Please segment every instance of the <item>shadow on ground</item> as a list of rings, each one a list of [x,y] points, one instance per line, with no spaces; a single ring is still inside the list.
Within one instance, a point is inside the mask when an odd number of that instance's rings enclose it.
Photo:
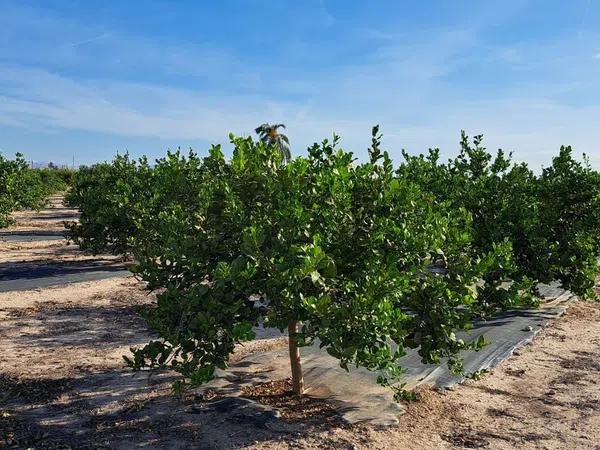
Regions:
[[[261,415],[245,409],[245,404],[237,401],[221,402],[218,408],[208,403],[201,406],[194,399],[181,400],[171,394],[170,385],[175,379],[173,375],[163,372],[149,377],[145,374],[133,374],[125,369],[80,375],[69,379],[28,381],[0,378],[5,394],[0,400],[0,439],[19,448],[98,448],[127,449],[135,447],[152,448],[238,448],[262,441],[275,441],[284,439],[288,443],[331,429],[348,426],[334,419],[319,420],[318,416],[302,422],[282,420],[271,415]],[[48,385],[54,388],[52,395],[32,398],[21,394],[23,386],[34,387],[37,392]],[[347,447],[335,437],[331,437],[338,449]]]
[[[45,304],[42,312],[23,314],[20,310],[8,311],[8,317],[13,321],[7,321],[3,327],[3,334],[12,334],[14,343],[22,347],[39,345],[48,348],[59,348],[67,346],[71,348],[81,348],[85,347],[97,349],[125,345],[136,345],[145,343],[151,338],[142,319],[135,314],[139,306],[130,306],[116,307],[111,305],[103,306],[84,306],[60,307],[50,304]],[[19,329],[29,331],[18,334]]]
[[[79,213],[75,212],[67,212],[69,211],[61,213],[39,214],[28,216],[15,216],[18,221],[22,220],[27,221],[70,221],[75,220],[79,217]]]
[[[50,264],[42,263],[0,263],[0,292],[21,291],[86,281],[98,280],[118,276],[127,276],[131,274],[125,265],[114,261],[109,261],[102,259],[97,260],[71,261]]]
[[[354,448],[357,435],[362,445],[368,446],[370,441],[363,425],[346,425],[336,417],[316,415],[299,420],[283,420],[261,409],[248,409],[244,399],[225,399],[214,402],[200,403],[192,398],[179,400],[169,392],[170,383],[175,379],[172,374],[161,372],[148,377],[146,373],[134,375],[130,371],[117,369],[110,371],[83,374],[67,379],[29,381],[0,379],[0,385],[8,395],[0,396],[0,408],[10,414],[0,414],[0,439],[12,432],[13,443],[20,447],[59,448],[98,448],[125,449],[134,447],[153,448],[197,448],[206,449],[239,448],[263,442],[274,443],[284,441],[289,448],[298,448],[309,439],[315,439],[319,448]],[[465,425],[441,434],[442,439],[460,448],[479,448],[488,446],[490,438],[510,443],[536,442],[549,439],[540,430],[512,429],[501,431],[479,430]],[[536,396],[516,390],[492,390],[484,386],[475,386],[483,392],[506,397],[537,415],[545,415],[550,420],[559,419],[549,407],[573,407],[572,402],[556,402],[552,393]],[[524,409],[500,409],[489,407],[487,413],[492,421],[526,414]],[[600,411],[598,401],[577,402],[576,411],[581,419]],[[347,442],[342,434],[336,432],[342,429],[353,429],[355,438],[353,443]],[[567,381],[558,378],[552,385],[559,392]],[[24,386],[33,391],[34,395],[19,395]],[[567,363],[578,364],[579,358],[564,358]],[[582,383],[578,377],[570,382]],[[38,396],[34,393],[47,392]]]
[[[74,275],[101,270],[109,272],[120,271],[126,270],[126,266],[103,258],[98,258],[93,260],[77,261],[63,261],[65,262],[47,264],[47,263],[22,262],[17,265],[13,262],[5,263],[0,263],[0,281],[19,280],[23,280],[56,276],[64,276],[68,278],[70,275]]]
[[[0,241],[11,241],[22,242],[41,241],[48,240],[60,240],[65,239],[65,232],[60,230],[45,230],[8,231],[0,231]]]

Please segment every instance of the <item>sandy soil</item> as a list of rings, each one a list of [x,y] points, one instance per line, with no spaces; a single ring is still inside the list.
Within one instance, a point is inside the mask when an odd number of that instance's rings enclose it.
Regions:
[[[166,448],[190,445],[199,448],[402,448],[526,448],[537,449],[598,448],[600,424],[600,304],[579,302],[571,306],[565,316],[542,332],[534,342],[479,382],[470,382],[446,394],[422,389],[418,401],[409,405],[398,428],[379,430],[365,426],[349,427],[336,420],[306,417],[289,422],[253,426],[227,412],[206,412],[190,415],[191,400],[179,401],[170,395],[171,374],[159,374],[149,381],[145,376],[132,377],[124,367],[121,358],[131,345],[145,342],[152,337],[135,313],[135,307],[151,300],[133,279],[113,279],[14,295],[10,293],[0,295],[0,340],[4,346],[0,359],[1,385],[0,406],[0,435],[16,430],[15,443],[42,448],[69,446],[80,448],[96,445],[108,448],[126,448],[137,443]],[[86,430],[85,436],[70,435],[77,430]],[[265,347],[278,344],[265,340]],[[245,351],[260,351],[260,345]]]
[[[421,388],[418,401],[408,405],[398,427],[387,429],[346,425],[325,409],[303,402],[294,403],[283,416],[285,420],[263,421],[228,410],[209,409],[191,396],[181,400],[172,396],[170,390],[173,374],[165,372],[132,376],[121,360],[131,346],[144,343],[154,337],[137,314],[138,308],[154,300],[134,278],[115,278],[32,291],[0,293],[0,448],[135,448],[245,448],[258,449],[321,448],[330,449],[451,449],[455,448],[526,449],[600,449],[600,303],[575,302],[564,316],[542,331],[535,340],[480,381],[472,381],[445,393]],[[37,260],[50,261],[65,257],[63,244],[47,241],[0,253],[0,263]],[[285,344],[283,338],[262,340],[238,349],[235,358]],[[83,257],[72,249],[73,258]]]
[[[25,376],[36,377],[41,376],[55,378],[68,377],[78,370],[102,370],[108,368],[123,367],[122,356],[127,354],[130,345],[146,343],[151,337],[141,319],[135,313],[136,306],[147,304],[151,299],[134,278],[112,278],[104,280],[30,291],[0,293],[0,340],[9,344],[0,355],[0,369],[5,375],[20,377]]]
[[[11,269],[18,268],[18,263],[25,262],[40,264],[61,263],[70,263],[81,261],[103,263],[107,264],[121,262],[121,258],[110,255],[94,255],[80,251],[77,246],[64,240],[42,240],[30,242],[4,241],[0,240],[0,263],[3,269]],[[39,211],[30,210],[17,212],[12,215],[16,222],[4,231],[24,233],[31,232],[35,234],[39,232],[65,232],[65,222],[77,221],[79,214],[77,210],[64,207],[61,196],[50,198],[50,207]]]
[[[64,221],[74,221],[78,219],[79,214],[76,209],[69,208],[64,205],[62,196],[54,196],[49,199],[48,203],[48,207],[40,211],[30,210],[19,211],[12,214],[12,216],[17,222],[8,229],[15,231],[37,230],[44,229],[62,230]]]

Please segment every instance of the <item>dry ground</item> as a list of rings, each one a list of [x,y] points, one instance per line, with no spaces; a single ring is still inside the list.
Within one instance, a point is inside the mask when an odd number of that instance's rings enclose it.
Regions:
[[[398,427],[389,429],[344,425],[325,407],[304,402],[293,403],[303,414],[288,408],[282,420],[265,423],[227,411],[207,410],[192,398],[178,400],[170,394],[171,373],[160,373],[150,378],[145,375],[134,376],[124,367],[122,357],[131,346],[146,342],[153,337],[135,311],[152,299],[133,278],[118,278],[31,291],[0,293],[0,448],[179,448],[231,448],[274,449],[302,448],[437,449],[470,448],[510,449],[600,449],[600,303],[578,302],[572,305],[564,316],[541,332],[533,342],[481,380],[473,381],[445,393],[422,388],[417,402],[408,405]],[[0,247],[0,263],[27,261],[53,261],[65,257],[65,243],[46,241],[8,249],[11,244]],[[281,339],[266,339],[238,350],[237,359],[247,353],[285,344]],[[70,248],[67,252],[74,261],[85,256]],[[34,217],[27,217],[28,225],[37,223]]]
[[[90,255],[79,251],[77,246],[64,240],[53,240],[28,242],[20,241],[4,241],[0,240],[0,262],[4,269],[18,267],[18,263],[23,262],[38,263],[42,264],[47,263],[84,261],[104,261],[108,262],[118,260],[118,258],[108,255]],[[3,231],[23,233],[30,232],[34,234],[41,232],[65,232],[64,223],[77,220],[78,214],[75,210],[62,206],[62,197],[51,197],[50,207],[39,212],[30,210],[19,212],[12,215],[16,223]]]

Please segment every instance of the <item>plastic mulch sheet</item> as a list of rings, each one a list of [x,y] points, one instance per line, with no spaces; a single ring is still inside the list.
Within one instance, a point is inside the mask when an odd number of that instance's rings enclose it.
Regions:
[[[360,368],[350,368],[349,373],[339,367],[338,361],[316,346],[301,348],[302,361],[307,396],[325,399],[334,406],[348,423],[367,422],[384,426],[396,424],[403,411],[401,406],[393,400],[393,394],[390,389],[379,386],[375,381],[379,373]],[[477,339],[481,335],[491,343],[478,352],[467,352],[463,353],[465,373],[474,372],[495,367],[507,358],[518,348],[526,344],[550,321],[562,315],[572,295],[552,284],[541,289],[547,300],[539,309],[507,311],[485,322],[476,323],[473,330],[460,337],[464,339]],[[224,371],[218,371],[216,378],[202,388],[216,391],[225,396],[239,396],[242,386],[290,377],[289,357],[286,348],[251,355],[239,361]],[[406,369],[404,380],[407,390],[425,384],[441,388],[450,388],[464,380],[460,377],[454,376],[445,365],[423,365],[416,351],[411,350],[402,360],[401,366]]]
[[[113,277],[124,277],[132,275],[124,265],[111,262],[103,263],[82,261],[77,263],[59,263],[47,264],[27,263],[11,264],[6,268],[0,263],[0,292],[20,291],[45,288],[79,282],[100,280]]]

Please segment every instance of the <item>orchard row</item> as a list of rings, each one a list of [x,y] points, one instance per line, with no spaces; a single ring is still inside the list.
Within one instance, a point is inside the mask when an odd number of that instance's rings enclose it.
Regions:
[[[66,189],[72,175],[72,171],[65,169],[46,168],[42,169],[31,169],[21,154],[17,154],[14,159],[7,159],[0,154],[0,228],[10,225],[12,221],[10,215],[12,211],[24,208],[38,209],[44,206],[46,198],[51,194]]]
[[[469,329],[473,320],[487,317],[503,309],[534,305],[538,302],[536,285],[556,280],[579,296],[592,297],[600,250],[600,174],[585,163],[574,159],[570,147],[564,147],[538,175],[525,164],[516,164],[501,151],[493,155],[484,149],[480,135],[471,141],[463,133],[459,156],[441,163],[437,149],[419,157],[406,154],[397,166],[381,148],[378,127],[374,128],[368,162],[358,162],[351,153],[338,149],[338,138],[311,146],[306,156],[285,161],[275,145],[232,136],[233,156],[227,159],[219,146],[213,146],[206,157],[174,151],[151,166],[145,158],[136,161],[124,156],[77,172],[68,201],[82,211],[80,223],[71,227],[71,236],[83,249],[133,255],[135,273],[157,292],[157,302],[143,314],[160,338],[134,350],[128,362],[135,369],[168,366],[184,375],[179,385],[197,385],[210,379],[216,367],[224,368],[236,344],[254,338],[253,326],[261,325],[291,330],[293,345],[309,345],[316,339],[344,367],[353,364],[381,372],[380,383],[395,386],[401,372],[400,359],[408,348],[416,348],[425,363],[440,363],[445,358],[456,372],[462,372],[460,351],[480,349],[484,340],[462,341],[456,332]]]

